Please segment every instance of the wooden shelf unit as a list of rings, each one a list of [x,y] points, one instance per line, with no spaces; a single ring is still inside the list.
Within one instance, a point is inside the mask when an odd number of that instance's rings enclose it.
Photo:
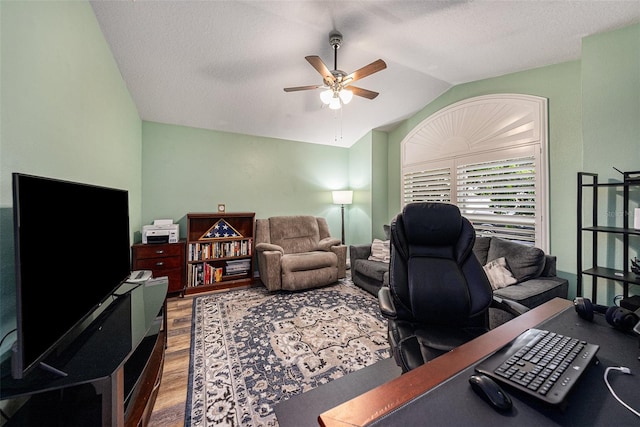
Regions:
[[[186,269],[186,284],[185,293],[190,294],[249,285],[253,280],[254,264],[253,260],[255,227],[255,213],[187,213]],[[235,235],[225,235],[225,231],[221,230],[218,236],[207,237],[204,235],[216,225],[228,225]]]
[[[640,277],[630,271],[630,246],[632,241],[639,242],[640,230],[631,227],[630,222],[631,211],[630,206],[630,190],[640,191],[640,171],[623,172],[623,182],[609,182],[603,183],[598,181],[598,173],[578,172],[577,177],[577,206],[577,296],[583,296],[583,275],[591,276],[591,299],[594,304],[597,300],[598,279],[613,280],[622,284],[624,298],[629,298],[630,285],[640,285]],[[598,190],[602,188],[608,188],[622,191],[622,213],[621,217],[614,226],[605,226],[599,225],[598,212]],[[621,270],[599,265],[598,252],[598,237],[599,233],[617,236],[622,239],[622,266]],[[589,247],[584,244],[583,233],[591,233],[591,257],[590,262],[591,266],[587,268],[583,263],[583,248]],[[591,225],[585,225],[583,217],[585,198],[584,191],[591,189]]]

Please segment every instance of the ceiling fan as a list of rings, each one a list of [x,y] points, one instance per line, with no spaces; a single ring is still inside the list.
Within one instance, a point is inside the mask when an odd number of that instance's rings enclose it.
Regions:
[[[327,105],[332,109],[339,109],[344,104],[349,103],[353,95],[361,96],[368,99],[375,99],[379,93],[351,85],[354,82],[386,68],[386,64],[381,58],[349,74],[337,68],[337,51],[342,43],[342,33],[334,31],[329,34],[329,42],[334,51],[334,69],[330,71],[319,56],[306,56],[305,59],[320,73],[323,78],[324,85],[313,85],[285,88],[284,91],[289,92],[318,89],[321,88],[327,89],[320,93],[320,97],[323,103]]]

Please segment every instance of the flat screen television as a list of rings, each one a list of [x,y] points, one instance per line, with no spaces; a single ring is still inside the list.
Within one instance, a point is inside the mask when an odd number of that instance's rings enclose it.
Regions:
[[[54,358],[67,337],[78,333],[79,328],[130,274],[130,245],[128,203],[128,191],[18,173],[12,173],[16,278],[17,340],[12,350],[12,377],[22,379],[34,368],[45,362],[45,358]]]

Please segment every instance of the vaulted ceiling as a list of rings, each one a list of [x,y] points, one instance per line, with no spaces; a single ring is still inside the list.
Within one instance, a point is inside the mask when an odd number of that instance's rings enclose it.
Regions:
[[[582,37],[620,28],[640,22],[640,1],[561,0],[459,1],[333,1],[311,0],[268,1],[178,0],[93,0],[91,4],[123,77],[143,120],[253,135],[348,147],[372,129],[390,130],[400,121],[414,114],[453,85],[548,65],[580,59]],[[344,39],[337,56],[338,68],[349,73],[381,58],[388,68],[358,81],[357,86],[381,93],[375,100],[358,97],[339,111],[323,107],[319,97],[320,89],[286,93],[284,87],[322,84],[322,78],[304,58],[309,55],[319,55],[331,70],[335,57],[329,42],[329,33],[334,30],[341,32]]]

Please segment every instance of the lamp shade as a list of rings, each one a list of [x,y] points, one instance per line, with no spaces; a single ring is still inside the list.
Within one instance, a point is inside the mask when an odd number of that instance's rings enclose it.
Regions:
[[[333,91],[329,89],[329,90],[322,91],[320,94],[320,98],[323,103],[327,105],[330,104],[331,100],[333,97]]]
[[[334,110],[342,108],[341,107],[341,103],[339,97],[335,96],[330,100],[329,107],[329,108]]]
[[[333,204],[342,204],[340,205],[348,204],[352,204],[353,195],[353,191],[349,190],[344,190],[342,191],[332,191],[333,200]]]
[[[350,90],[346,89],[342,89],[339,93],[339,96],[341,100],[344,104],[347,104],[352,100],[353,96],[353,92]]]

